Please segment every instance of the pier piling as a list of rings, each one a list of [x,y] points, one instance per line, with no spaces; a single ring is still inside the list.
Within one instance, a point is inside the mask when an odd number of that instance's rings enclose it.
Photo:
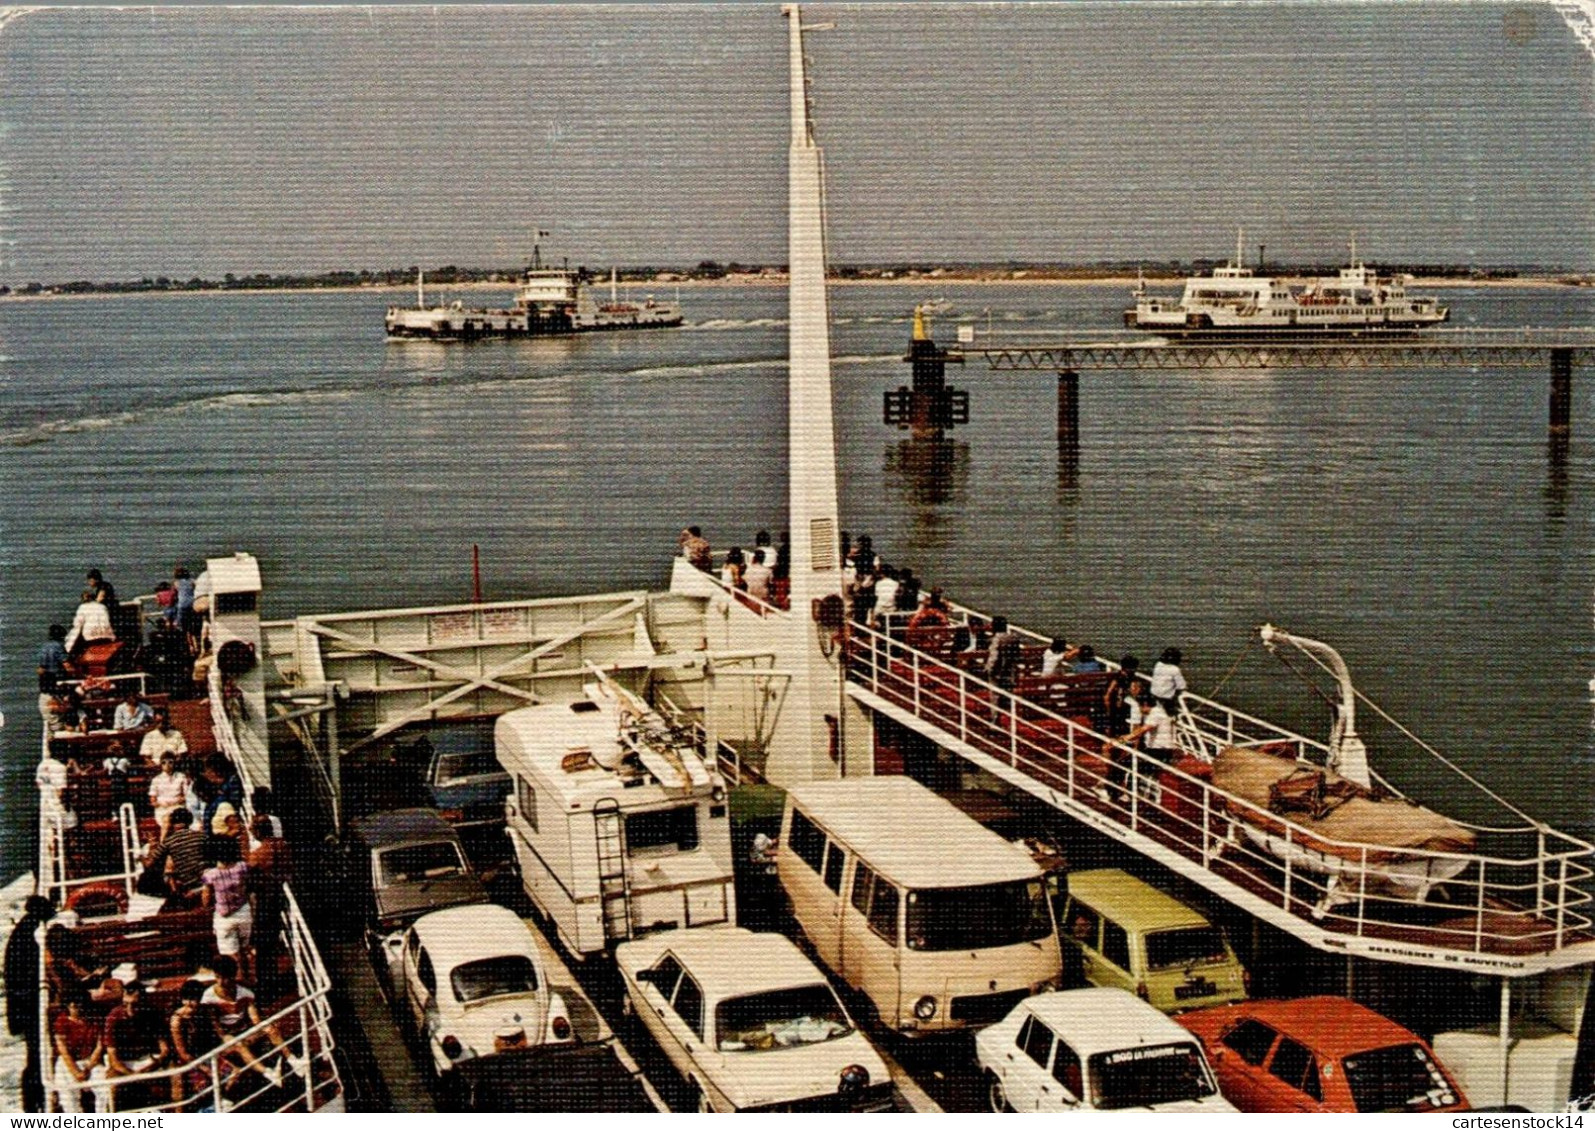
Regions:
[[[1058,371],[1057,392],[1057,439],[1060,456],[1068,455],[1071,460],[1077,460],[1079,447],[1079,376],[1074,370],[1067,369]]]
[[[1572,348],[1553,348],[1550,353],[1549,431],[1552,437],[1567,437],[1570,433],[1573,352]]]

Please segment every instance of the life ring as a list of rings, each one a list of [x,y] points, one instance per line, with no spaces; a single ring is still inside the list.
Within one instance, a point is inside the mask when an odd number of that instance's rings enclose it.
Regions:
[[[128,909],[128,896],[124,886],[118,882],[102,881],[81,886],[70,892],[65,901],[66,908],[76,911],[82,918],[99,918],[111,915],[125,915]],[[107,905],[115,910],[105,910]]]

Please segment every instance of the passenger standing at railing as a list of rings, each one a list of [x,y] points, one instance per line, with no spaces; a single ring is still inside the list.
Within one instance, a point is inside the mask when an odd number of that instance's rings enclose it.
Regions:
[[[38,933],[54,914],[53,904],[43,896],[33,895],[24,900],[22,917],[13,928],[5,947],[3,968],[6,998],[7,1025],[10,1035],[23,1038],[27,1055],[22,1077],[22,1098],[25,1111],[43,1110],[43,1091],[39,1042],[40,998],[39,970],[41,957]]]
[[[51,718],[53,701],[60,684],[70,673],[70,665],[66,647],[67,629],[58,623],[49,626],[47,641],[40,648],[37,658],[39,705],[41,715],[47,723]]]
[[[1043,679],[1063,674],[1063,665],[1075,655],[1078,650],[1069,645],[1063,637],[1052,638],[1042,655],[1042,660],[1039,674]]]
[[[1177,647],[1166,648],[1152,670],[1150,695],[1160,703],[1167,714],[1172,716],[1178,713],[1180,695],[1188,688],[1180,666],[1183,656]]]
[[[684,529],[679,538],[680,554],[694,567],[705,572],[712,572],[712,558],[710,542],[703,538],[699,526],[693,525]]]
[[[1135,655],[1127,654],[1120,659],[1119,668],[1109,680],[1103,698],[1107,727],[1106,733],[1111,737],[1120,737],[1140,721],[1138,716],[1133,724],[1130,720],[1132,704],[1139,713],[1139,705],[1132,700],[1130,693],[1132,685],[1138,681],[1139,660]]]
[[[1022,643],[1018,633],[1010,629],[1004,616],[993,617],[991,639],[984,671],[988,680],[999,688],[1009,691],[1014,685]],[[1007,710],[1011,701],[1007,696],[997,696],[998,710]]]
[[[727,588],[736,591],[742,591],[747,588],[744,577],[745,558],[740,547],[733,546],[727,552],[726,558],[720,573],[720,579]]]
[[[744,572],[744,579],[748,593],[759,600],[768,604],[771,600],[771,586],[774,571],[768,560],[770,552],[766,549],[756,549]]]
[[[773,568],[774,573],[771,586],[772,602],[782,609],[789,608],[790,581],[790,535],[788,531],[782,531],[776,551]]]
[[[249,898],[249,867],[243,860],[238,840],[226,834],[212,838],[211,851],[217,861],[216,866],[206,870],[202,875],[204,904],[213,912],[213,927],[219,955],[234,958],[245,977],[251,977],[252,957],[253,910]]]
[[[99,598],[95,590],[86,590],[75,613],[73,625],[64,642],[64,646],[70,657],[76,655],[85,647],[92,644],[110,642],[116,639],[109,609]]]
[[[876,609],[881,618],[881,627],[883,631],[889,626],[885,619],[885,615],[897,611],[897,597],[900,590],[900,585],[895,568],[889,565],[882,565],[875,583],[875,593]]]

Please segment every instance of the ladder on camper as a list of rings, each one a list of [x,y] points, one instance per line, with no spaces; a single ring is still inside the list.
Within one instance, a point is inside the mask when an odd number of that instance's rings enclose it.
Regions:
[[[611,941],[624,941],[632,936],[626,854],[624,819],[617,801],[613,798],[603,798],[594,805],[593,813],[597,852],[601,913],[605,939]]]

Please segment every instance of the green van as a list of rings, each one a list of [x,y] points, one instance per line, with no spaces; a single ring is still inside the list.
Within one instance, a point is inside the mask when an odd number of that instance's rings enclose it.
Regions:
[[[1086,983],[1129,990],[1166,1013],[1246,999],[1247,975],[1220,928],[1210,923],[1202,914],[1120,869],[1099,869],[1071,873],[1068,878],[1068,896],[1058,929],[1065,946],[1075,949]]]

